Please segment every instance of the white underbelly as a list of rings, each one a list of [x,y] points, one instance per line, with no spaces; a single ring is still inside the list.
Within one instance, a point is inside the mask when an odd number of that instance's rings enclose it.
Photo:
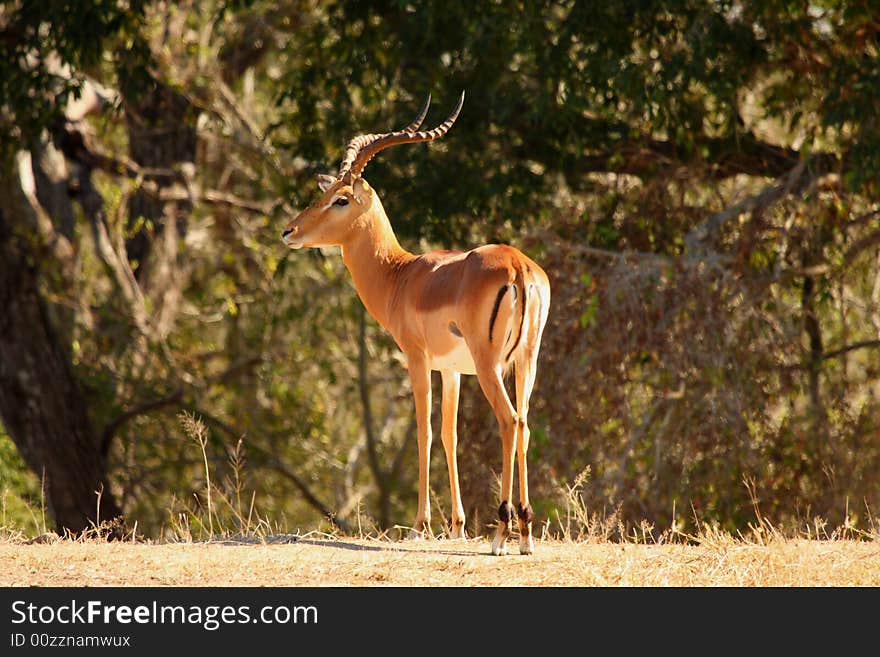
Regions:
[[[433,357],[431,361],[431,369],[436,370],[448,370],[455,371],[465,374],[475,374],[475,366],[471,355],[464,340],[458,339],[453,349],[445,354]]]

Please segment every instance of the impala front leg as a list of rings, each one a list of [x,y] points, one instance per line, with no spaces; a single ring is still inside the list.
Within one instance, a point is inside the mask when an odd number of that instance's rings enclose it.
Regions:
[[[419,463],[418,504],[416,517],[409,535],[409,539],[419,539],[424,536],[426,531],[430,535],[429,472],[432,435],[430,418],[431,402],[431,387],[430,370],[423,354],[407,355],[408,366],[415,406],[417,425],[418,459]]]
[[[449,529],[449,539],[462,539],[466,538],[464,510],[461,497],[457,465],[457,417],[460,387],[460,373],[453,371],[443,370],[441,374],[442,378],[442,403],[441,436],[446,456],[451,498],[451,525]]]

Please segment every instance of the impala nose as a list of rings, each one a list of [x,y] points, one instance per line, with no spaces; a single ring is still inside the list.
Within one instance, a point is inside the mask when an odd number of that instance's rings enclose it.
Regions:
[[[293,228],[286,228],[281,234],[282,239],[286,238],[289,235],[293,232]]]

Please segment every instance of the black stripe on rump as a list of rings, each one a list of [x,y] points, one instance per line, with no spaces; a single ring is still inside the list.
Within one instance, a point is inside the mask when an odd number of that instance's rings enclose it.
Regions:
[[[499,290],[490,316],[489,333],[489,341],[492,342],[494,324],[497,318],[497,316],[502,299],[507,291],[509,285],[505,283]]]

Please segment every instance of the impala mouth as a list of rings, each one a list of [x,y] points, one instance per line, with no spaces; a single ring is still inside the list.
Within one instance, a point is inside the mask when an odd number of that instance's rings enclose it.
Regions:
[[[303,243],[302,239],[291,237],[293,236],[283,236],[283,241],[290,249],[297,250],[303,248]]]

